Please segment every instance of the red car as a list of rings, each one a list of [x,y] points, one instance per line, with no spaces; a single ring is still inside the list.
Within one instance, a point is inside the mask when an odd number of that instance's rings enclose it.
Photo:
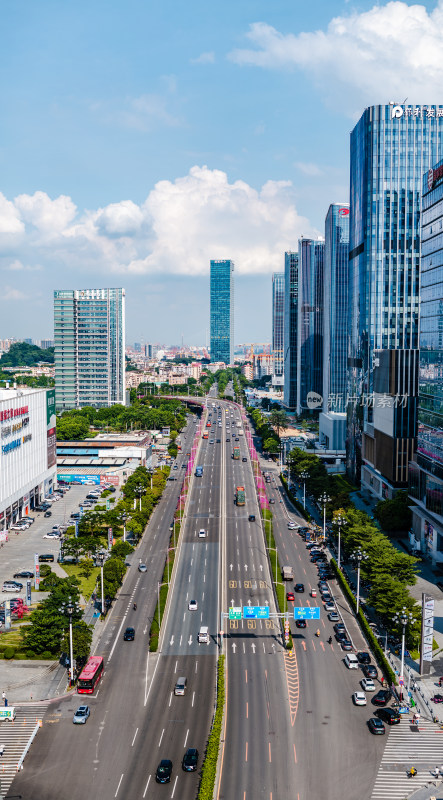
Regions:
[[[287,601],[293,601],[295,600],[295,596],[293,592],[287,592],[286,599],[287,597]]]

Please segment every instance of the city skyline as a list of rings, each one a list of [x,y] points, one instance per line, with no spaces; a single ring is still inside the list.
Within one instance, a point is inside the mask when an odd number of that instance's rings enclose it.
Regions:
[[[296,20],[284,0],[277,0],[271,9],[262,2],[240,8],[230,1],[207,19],[198,0],[192,10],[176,9],[176,23],[187,34],[178,41],[171,27],[168,4],[149,10],[138,0],[133,0],[123,21],[117,3],[108,3],[105,29],[101,13],[80,1],[75,11],[43,1],[37,14],[29,0],[23,0],[20,16],[14,6],[4,10],[2,52],[10,76],[3,97],[4,125],[0,206],[0,268],[4,273],[2,317],[12,336],[30,336],[19,317],[34,322],[48,311],[60,271],[67,286],[75,271],[80,284],[98,288],[105,282],[126,286],[130,338],[138,340],[144,331],[146,303],[151,305],[149,337],[178,341],[190,311],[193,321],[189,343],[203,341],[207,324],[202,300],[209,260],[231,253],[238,278],[239,340],[270,338],[269,315],[254,315],[249,298],[270,308],[266,292],[271,273],[283,269],[284,251],[295,250],[300,237],[318,236],[329,204],[349,200],[349,132],[367,104],[408,97],[414,102],[431,102],[439,92],[440,61],[430,56],[442,30],[438,3],[359,3],[358,9],[343,1],[317,2],[315,12],[305,7]],[[84,50],[78,51],[78,33],[87,13],[88,23]],[[389,27],[397,47],[384,47],[384,30]],[[366,57],[376,68],[367,71],[359,51],[364,40]],[[422,34],[430,44],[418,54],[415,44]],[[315,72],[309,66],[309,47],[317,55]],[[301,106],[305,110],[303,127],[296,124]],[[346,69],[351,52],[353,69]],[[51,337],[50,327],[39,335]],[[40,58],[42,40],[46,58]]]

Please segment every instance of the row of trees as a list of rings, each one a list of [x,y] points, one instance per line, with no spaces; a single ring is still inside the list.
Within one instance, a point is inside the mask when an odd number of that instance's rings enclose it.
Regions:
[[[57,420],[57,439],[61,441],[82,440],[95,434],[94,430],[107,429],[115,431],[125,431],[134,429],[145,430],[159,430],[164,427],[169,427],[178,432],[183,428],[186,422],[186,413],[181,402],[177,400],[167,400],[149,395],[136,400],[130,407],[119,405],[97,409],[91,406],[64,412]]]
[[[280,452],[280,432],[286,430],[289,426],[289,422],[285,412],[277,409],[272,410],[269,416],[265,416],[259,409],[248,408],[248,412],[251,417],[257,434],[262,438],[264,451],[274,455]]]

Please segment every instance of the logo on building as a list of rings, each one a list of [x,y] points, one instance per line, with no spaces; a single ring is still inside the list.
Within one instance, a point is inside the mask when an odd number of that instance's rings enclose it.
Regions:
[[[323,400],[322,396],[321,396],[315,392],[309,392],[306,399],[307,407],[310,409],[314,409],[318,408],[322,406]]]
[[[428,189],[431,190],[433,186],[434,180],[434,171],[432,168],[428,171],[427,180]]]
[[[339,208],[338,212],[340,216],[345,216],[349,215],[349,208]]]
[[[402,117],[404,113],[404,109],[399,105],[393,105],[391,109],[391,117],[392,119],[396,118],[400,118]]]

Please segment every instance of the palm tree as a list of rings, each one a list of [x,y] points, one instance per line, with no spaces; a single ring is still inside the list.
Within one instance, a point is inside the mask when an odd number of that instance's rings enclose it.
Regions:
[[[287,416],[285,412],[281,410],[273,410],[269,416],[269,422],[276,430],[278,438],[280,435],[280,431],[286,430],[289,426],[289,421]]]

